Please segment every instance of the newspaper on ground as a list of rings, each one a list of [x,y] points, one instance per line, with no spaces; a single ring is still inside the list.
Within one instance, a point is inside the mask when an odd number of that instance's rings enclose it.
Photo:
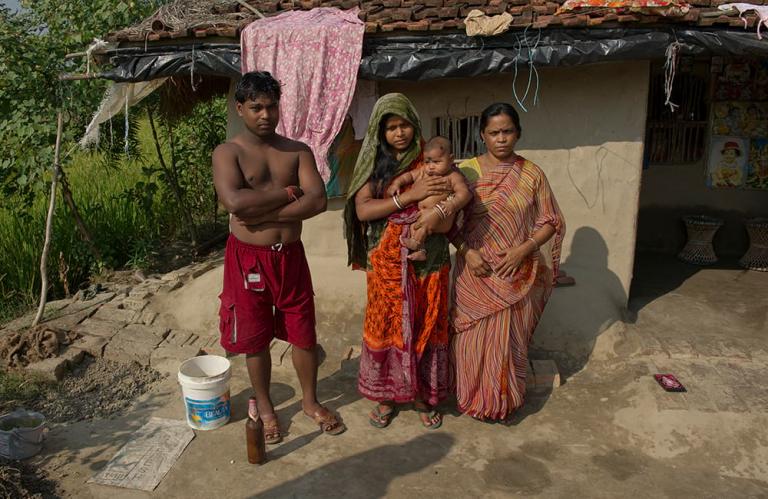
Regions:
[[[195,435],[186,422],[152,417],[145,425],[132,434],[131,440],[119,450],[102,471],[87,481],[91,483],[148,491],[154,490],[170,469]]]

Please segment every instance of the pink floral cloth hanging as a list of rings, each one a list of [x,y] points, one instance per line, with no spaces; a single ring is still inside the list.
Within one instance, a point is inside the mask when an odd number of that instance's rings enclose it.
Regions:
[[[318,8],[307,11],[293,11],[255,21],[244,29],[241,36],[242,72],[269,71],[281,84],[280,121],[277,131],[281,134],[309,145],[313,151],[321,177],[327,182],[331,175],[327,157],[329,148],[340,130],[353,97],[361,57],[365,25],[358,17],[358,8],[346,11],[334,8]]]

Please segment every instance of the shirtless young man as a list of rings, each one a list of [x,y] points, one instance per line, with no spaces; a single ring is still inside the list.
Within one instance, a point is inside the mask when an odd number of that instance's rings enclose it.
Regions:
[[[473,196],[469,189],[462,173],[454,167],[450,140],[440,136],[435,136],[426,143],[423,150],[424,160],[424,167],[414,171],[410,171],[396,177],[385,193],[389,196],[398,196],[404,187],[425,176],[434,177],[442,177],[448,180],[450,185],[450,192],[428,197],[418,204],[420,212],[419,220],[412,224],[410,237],[402,239],[402,244],[412,251],[407,258],[416,261],[425,261],[427,256],[424,247],[424,242],[429,235],[435,233],[448,233],[452,228],[456,213],[462,209],[471,201]]]
[[[326,408],[320,405],[316,397],[317,363],[314,299],[310,273],[301,239],[302,221],[325,211],[327,202],[324,184],[317,170],[312,151],[303,143],[291,140],[276,133],[279,115],[280,84],[267,72],[253,72],[243,75],[235,94],[237,109],[246,129],[229,141],[218,146],[213,153],[213,179],[220,201],[230,214],[230,235],[225,252],[223,289],[221,294],[220,322],[221,344],[228,353],[246,353],[246,364],[255,395],[249,402],[249,416],[263,420],[267,444],[277,444],[283,439],[270,395],[271,362],[269,346],[274,336],[292,343],[292,359],[303,393],[302,405],[304,413],[318,423],[322,431],[335,435],[347,429],[342,422]]]

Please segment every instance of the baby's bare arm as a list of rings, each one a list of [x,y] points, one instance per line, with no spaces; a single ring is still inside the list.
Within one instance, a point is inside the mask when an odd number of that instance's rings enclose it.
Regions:
[[[464,208],[472,199],[473,195],[468,186],[466,179],[462,173],[458,171],[453,171],[448,176],[453,194],[452,198],[447,202],[445,207],[448,211],[449,214],[453,214]]]

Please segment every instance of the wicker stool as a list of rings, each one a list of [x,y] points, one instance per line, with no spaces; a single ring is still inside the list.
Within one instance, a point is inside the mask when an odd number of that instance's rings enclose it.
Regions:
[[[678,255],[679,260],[698,265],[710,265],[718,261],[713,248],[712,241],[716,232],[723,224],[722,219],[700,215],[682,217],[686,226],[688,239],[686,245]]]
[[[740,265],[746,269],[766,272],[768,269],[768,218],[756,218],[747,221],[745,225],[750,238],[750,245],[747,251],[739,261]]]

